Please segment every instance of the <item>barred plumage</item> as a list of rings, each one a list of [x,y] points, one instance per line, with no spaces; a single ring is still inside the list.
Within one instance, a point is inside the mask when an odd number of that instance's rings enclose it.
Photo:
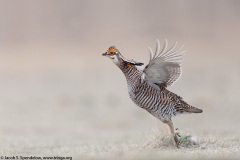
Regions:
[[[119,67],[125,76],[127,81],[128,88],[128,92],[130,97],[135,104],[144,109],[154,116],[161,120],[163,122],[169,125],[171,132],[174,136],[174,139],[178,148],[178,139],[176,134],[174,130],[173,124],[171,118],[176,115],[186,113],[201,113],[202,110],[189,105],[179,96],[173,93],[166,89],[167,86],[169,86],[180,77],[181,73],[181,68],[182,52],[179,51],[183,48],[173,51],[176,46],[176,44],[171,48],[167,52],[167,43],[166,39],[162,51],[160,48],[160,43],[157,39],[157,44],[156,51],[153,55],[152,49],[149,49],[150,53],[150,60],[148,65],[142,71],[136,67],[144,64],[142,63],[128,60],[122,56],[120,52],[112,45],[106,53],[102,54],[112,59],[115,64]]]

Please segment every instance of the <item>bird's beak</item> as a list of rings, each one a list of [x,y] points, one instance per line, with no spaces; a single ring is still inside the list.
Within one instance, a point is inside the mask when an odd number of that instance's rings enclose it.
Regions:
[[[102,54],[102,56],[106,56],[107,54],[107,52],[106,52]]]

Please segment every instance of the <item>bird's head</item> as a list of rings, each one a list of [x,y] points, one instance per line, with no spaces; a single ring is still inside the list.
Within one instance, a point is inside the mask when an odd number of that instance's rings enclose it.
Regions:
[[[128,60],[124,57],[121,54],[115,46],[111,46],[107,51],[108,52],[106,52],[101,55],[109,57],[115,64],[119,66],[120,65],[125,64],[130,65],[128,64],[135,66],[133,65],[138,66],[144,65],[143,64],[143,63],[132,61],[134,60]]]
[[[115,46],[111,46],[107,51],[108,52],[106,52],[101,55],[109,57],[117,66],[121,61],[123,59],[119,56],[121,55],[119,51],[117,50]]]

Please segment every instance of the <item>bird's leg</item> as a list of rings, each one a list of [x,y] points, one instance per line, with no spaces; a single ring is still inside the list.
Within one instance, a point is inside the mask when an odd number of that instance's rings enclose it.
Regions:
[[[175,133],[174,131],[174,127],[172,121],[173,120],[167,120],[169,121],[164,121],[164,123],[168,125],[172,134],[174,138],[175,143],[177,148],[179,148],[179,142],[178,137],[178,133]]]
[[[178,133],[180,132],[175,132],[175,134],[179,137],[180,137],[182,136]],[[179,130],[179,128],[174,129],[177,130]]]

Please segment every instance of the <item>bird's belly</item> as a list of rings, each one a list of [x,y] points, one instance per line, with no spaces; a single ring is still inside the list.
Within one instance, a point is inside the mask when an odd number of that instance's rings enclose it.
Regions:
[[[160,101],[160,95],[155,95],[155,98],[153,95],[149,95],[146,91],[146,93],[139,94],[134,94],[133,92],[129,92],[130,97],[135,104],[140,107],[144,109],[154,116],[163,121],[170,119],[172,117],[172,113],[168,112],[171,111],[168,109],[169,107],[162,103],[161,102],[163,101]],[[163,112],[164,111],[166,112]]]

